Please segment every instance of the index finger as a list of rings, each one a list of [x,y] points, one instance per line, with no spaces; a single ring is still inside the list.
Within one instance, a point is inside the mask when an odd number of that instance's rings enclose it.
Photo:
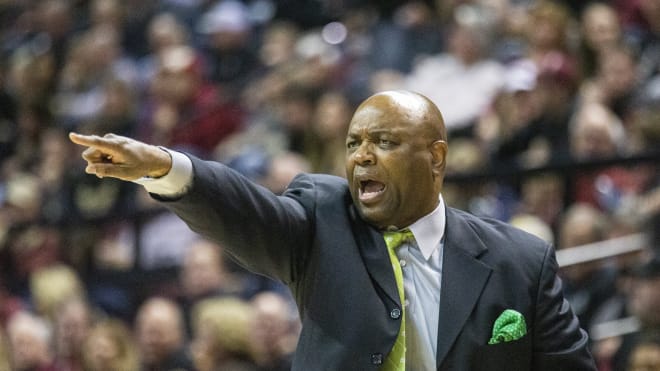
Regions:
[[[96,135],[84,135],[71,132],[69,135],[70,140],[75,143],[81,145],[89,147],[94,147],[101,150],[112,151],[117,151],[121,145],[112,139],[100,137]]]

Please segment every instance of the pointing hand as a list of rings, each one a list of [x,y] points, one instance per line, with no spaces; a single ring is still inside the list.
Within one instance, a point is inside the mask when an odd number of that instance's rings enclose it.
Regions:
[[[69,137],[71,141],[77,144],[88,147],[81,155],[87,162],[86,172],[101,177],[111,177],[130,181],[146,176],[155,178],[163,176],[169,172],[172,162],[170,155],[165,151],[157,147],[129,138],[113,134],[107,134],[102,137],[95,135],[83,135],[70,132]]]

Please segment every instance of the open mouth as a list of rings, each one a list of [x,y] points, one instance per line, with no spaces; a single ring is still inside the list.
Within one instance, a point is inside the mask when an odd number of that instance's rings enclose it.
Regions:
[[[384,183],[372,180],[364,180],[359,182],[360,185],[359,190],[359,198],[361,202],[366,203],[376,201],[379,196],[382,195],[386,187]]]

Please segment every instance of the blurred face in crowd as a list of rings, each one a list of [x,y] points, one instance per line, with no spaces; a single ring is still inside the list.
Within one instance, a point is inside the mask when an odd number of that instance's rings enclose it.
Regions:
[[[560,227],[560,238],[558,246],[561,249],[573,247],[600,241],[604,239],[603,231],[604,227],[603,215],[596,209],[588,205],[576,204],[571,207],[566,213]],[[587,263],[574,265],[562,268],[562,276],[572,283],[577,284],[585,282],[599,267],[599,262],[591,262]]]
[[[65,303],[62,308],[58,311],[56,319],[56,343],[58,355],[66,356],[77,355],[82,350],[82,346],[89,329],[90,323],[90,315],[89,310],[85,303],[79,300],[73,300]]]
[[[531,42],[535,47],[546,50],[553,49],[562,49],[564,42],[564,36],[569,17],[568,10],[560,4],[553,2],[539,2],[531,11],[532,16],[528,24],[528,28],[527,32]]]
[[[193,96],[198,85],[196,73],[194,69],[195,57],[194,51],[190,48],[182,46],[175,46],[164,49],[159,55],[161,64],[157,74],[154,77],[151,88],[154,95],[163,101],[176,105],[184,104]]]
[[[7,326],[7,330],[13,370],[19,371],[32,369],[48,363],[51,357],[49,347],[49,333],[45,323],[26,313],[20,313],[13,315]]]
[[[344,136],[348,124],[350,120],[350,110],[348,101],[342,94],[329,92],[323,95],[318,101],[315,112],[314,129],[318,136],[324,139],[329,140]]]
[[[482,53],[480,40],[477,31],[465,26],[456,27],[450,34],[448,41],[448,46],[450,53],[460,59],[464,64],[469,65],[477,61]]]
[[[577,159],[607,158],[615,155],[617,151],[617,147],[614,139],[615,135],[616,126],[621,125],[616,122],[616,118],[608,109],[603,106],[595,104],[590,104],[579,111],[576,115],[573,129],[571,133],[571,149],[573,156]]]
[[[594,3],[585,9],[582,22],[584,38],[588,46],[595,50],[602,50],[609,46],[615,45],[619,40],[621,36],[621,29],[618,17],[614,9],[608,5],[599,3]]]
[[[215,364],[215,358],[221,358],[225,354],[221,354],[223,349],[218,349],[215,345],[216,336],[215,329],[209,326],[202,326],[196,334],[191,346],[192,357],[195,365],[199,371],[212,371]]]
[[[252,329],[252,337],[253,345],[257,353],[262,357],[277,356],[280,351],[279,348],[280,341],[285,338],[291,328],[290,309],[286,301],[276,294],[270,293],[263,293],[256,296],[252,301],[254,310]]]
[[[298,35],[297,30],[293,24],[281,23],[277,23],[270,26],[265,32],[263,42],[259,51],[259,56],[262,63],[267,66],[274,66],[279,65],[291,59],[294,54],[294,48]]]
[[[169,13],[163,13],[153,18],[149,25],[148,36],[149,45],[152,51],[157,53],[170,47],[185,45],[187,37],[185,30],[181,23],[177,20],[175,16]]]
[[[626,51],[619,49],[609,49],[603,51],[600,60],[598,77],[607,99],[616,99],[630,92],[636,86],[636,65],[631,55]]]
[[[176,304],[164,299],[153,299],[144,304],[137,316],[136,329],[138,345],[143,362],[149,365],[157,365],[164,360],[181,346],[183,334],[182,331],[182,320],[180,311]]]
[[[203,241],[199,241],[190,247],[185,257],[181,273],[181,281],[185,295],[193,298],[201,296],[214,290],[218,290],[222,284],[225,274],[219,252],[219,247],[209,242]]]
[[[363,218],[369,223],[383,229],[392,226],[402,229],[434,210],[438,203],[444,172],[445,158],[447,151],[443,119],[439,111],[427,98],[413,93],[393,91],[374,95],[359,106],[352,119],[348,132],[346,143],[347,149],[346,166],[348,182],[354,203]]]
[[[628,371],[660,371],[660,344],[650,343],[636,346],[632,352],[630,359]]]
[[[655,277],[653,278],[639,278],[634,281],[632,291],[629,299],[631,312],[638,317],[643,324],[649,326],[660,326],[660,277]]]
[[[90,331],[89,335],[86,340],[84,348],[85,352],[86,366],[89,371],[110,371],[126,369],[133,369],[137,368],[137,358],[135,352],[135,348],[132,342],[132,338],[130,333],[123,323],[116,320],[102,321],[93,327]]]
[[[117,357],[119,353],[118,345],[111,338],[111,337],[98,331],[94,331],[90,336],[87,347],[89,367],[94,370],[102,370],[109,369],[103,366],[105,365],[112,365]]]
[[[90,17],[95,24],[103,24],[115,27],[120,29],[123,19],[122,6],[118,0],[95,0],[91,2],[90,9]]]

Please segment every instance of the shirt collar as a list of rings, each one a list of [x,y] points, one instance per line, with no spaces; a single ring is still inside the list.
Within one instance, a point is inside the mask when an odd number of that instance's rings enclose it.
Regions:
[[[421,218],[408,227],[414,235],[417,244],[426,260],[428,260],[436,249],[440,246],[440,242],[444,236],[446,221],[444,200],[440,194],[438,206],[430,213]]]

